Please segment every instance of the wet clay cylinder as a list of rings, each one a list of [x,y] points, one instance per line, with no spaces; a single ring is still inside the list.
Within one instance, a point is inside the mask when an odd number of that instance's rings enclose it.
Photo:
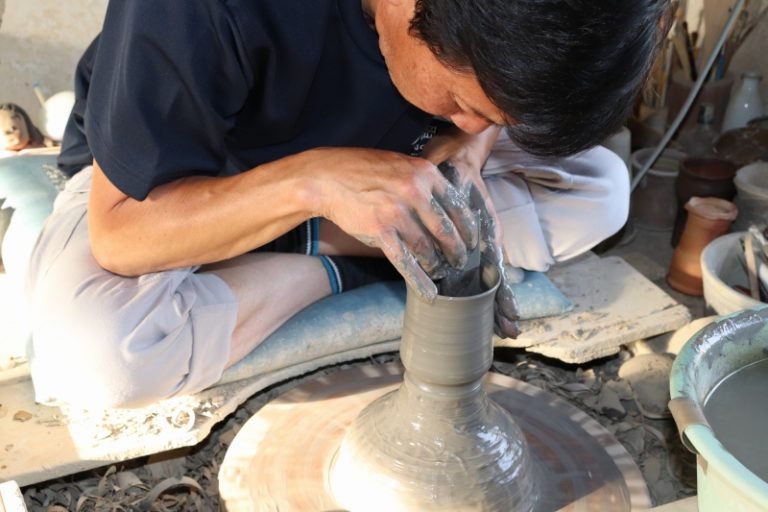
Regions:
[[[439,297],[430,305],[408,289],[401,347],[401,358],[406,370],[401,388],[374,401],[361,412],[344,438],[332,463],[329,475],[330,489],[339,506],[352,511],[531,511],[536,501],[535,477],[526,439],[508,412],[489,399],[485,392],[482,379],[492,363],[493,308],[496,286],[480,294],[466,297]]]

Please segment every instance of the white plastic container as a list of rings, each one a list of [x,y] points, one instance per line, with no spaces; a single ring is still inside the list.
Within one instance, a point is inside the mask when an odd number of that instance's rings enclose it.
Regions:
[[[761,74],[754,72],[747,72],[742,75],[741,82],[737,89],[733,91],[726,109],[722,128],[722,132],[729,130],[746,126],[750,120],[760,117],[765,115],[765,108],[759,90],[759,84],[762,78]]]
[[[768,162],[758,161],[740,168],[737,172],[734,181],[737,191],[735,202],[739,209],[739,215],[734,224],[734,230],[746,231],[751,224],[768,225]]]
[[[720,237],[709,243],[701,253],[701,266],[704,298],[707,305],[720,315],[736,312],[744,309],[757,307],[765,304],[733,289],[733,284],[748,287],[747,277],[739,262],[738,255],[741,250],[740,241],[746,232],[735,232]]]

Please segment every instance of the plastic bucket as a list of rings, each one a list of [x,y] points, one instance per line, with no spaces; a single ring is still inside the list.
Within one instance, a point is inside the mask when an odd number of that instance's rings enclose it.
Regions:
[[[759,308],[732,314],[710,324],[691,338],[677,356],[673,365],[670,378],[671,410],[685,445],[697,455],[697,478],[698,508],[699,512],[752,511],[768,509],[768,484],[748,469],[728,451],[728,447],[723,445],[710,428],[704,413],[704,401],[710,391],[726,377],[749,364],[768,358],[768,308]]]
[[[686,154],[670,148],[664,151],[633,192],[631,198],[631,217],[637,227],[652,231],[672,231],[677,213],[677,201],[675,191],[675,184],[678,174],[679,163],[685,158]],[[635,151],[632,155],[632,161],[633,175],[637,175],[642,167],[655,150],[655,148],[645,148]]]
[[[702,252],[700,258],[703,292],[706,304],[720,315],[736,312],[744,309],[758,307],[765,304],[734,289],[735,285],[748,288],[749,284],[747,276],[739,260],[741,249],[740,242],[747,232],[736,232],[719,237],[708,244]]]
[[[758,161],[743,167],[737,171],[734,181],[738,194],[735,201],[740,212],[735,224],[735,230],[747,230],[752,223],[761,226],[768,225],[768,162]]]

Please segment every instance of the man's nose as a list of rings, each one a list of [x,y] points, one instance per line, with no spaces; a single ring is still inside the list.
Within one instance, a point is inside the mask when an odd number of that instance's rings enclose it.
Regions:
[[[492,123],[485,119],[476,115],[462,114],[455,114],[450,117],[452,122],[460,129],[465,132],[471,134],[478,134],[490,127]]]

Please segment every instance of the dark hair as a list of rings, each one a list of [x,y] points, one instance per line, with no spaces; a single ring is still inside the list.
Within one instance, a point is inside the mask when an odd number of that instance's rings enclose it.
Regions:
[[[38,145],[43,145],[45,141],[45,138],[38,128],[33,124],[29,116],[23,108],[14,103],[0,103],[0,111],[7,111],[20,116],[26,125],[28,133],[30,139],[29,144]]]
[[[616,131],[630,114],[668,28],[670,17],[669,0],[416,0],[415,14],[410,25],[411,32],[426,43],[437,58],[452,69],[462,72],[474,72],[487,96],[511,120],[507,129],[511,138],[523,149],[540,156],[566,156],[594,146]]]

